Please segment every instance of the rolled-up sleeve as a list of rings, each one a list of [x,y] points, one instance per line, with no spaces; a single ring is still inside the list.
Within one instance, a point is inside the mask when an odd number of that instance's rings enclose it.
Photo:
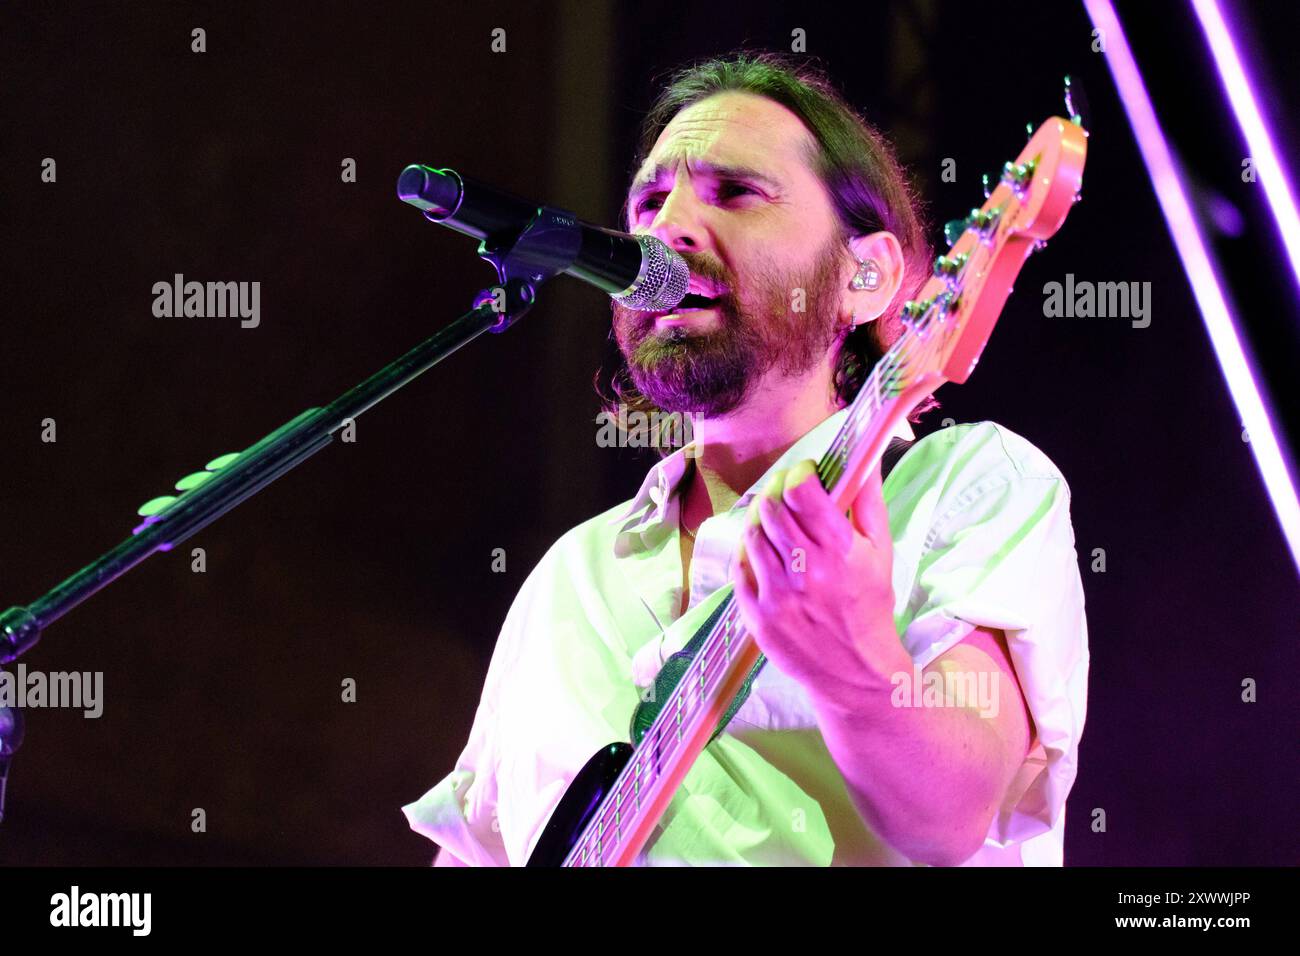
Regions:
[[[514,653],[511,625],[518,617],[518,598],[497,641],[467,742],[451,771],[418,800],[401,808],[411,827],[469,866],[510,866],[510,861],[503,840],[499,815],[499,772],[503,742],[499,708],[503,676],[512,664]]]
[[[412,829],[433,841],[468,866],[509,866],[502,839],[496,809],[498,797],[487,728],[480,730],[477,719],[469,744],[457,762],[456,768],[419,799],[401,808]]]
[[[518,860],[519,847],[508,849],[501,816],[509,811],[511,799],[518,803],[519,793],[501,792],[503,771],[508,749],[530,748],[529,741],[520,739],[520,725],[502,719],[503,702],[519,694],[519,674],[527,669],[520,661],[529,629],[525,626],[535,612],[536,601],[551,592],[553,549],[527,577],[508,612],[495,645],[468,740],[452,770],[418,800],[401,808],[411,827],[469,866],[509,866]],[[507,740],[507,729],[514,735]]]
[[[1037,735],[992,824],[985,846],[1002,847],[1044,835],[1056,825],[1076,776],[1078,747],[1086,714],[1086,688],[1089,658],[1083,591],[1070,516],[1068,485],[1049,465],[1028,473],[1007,458],[1004,466],[984,472],[976,482],[947,498],[931,529],[919,560],[908,605],[910,616],[901,640],[918,667],[926,666],[979,627],[1002,630]],[[1040,842],[1036,859],[1023,862],[1061,863],[1059,842],[1053,850]]]

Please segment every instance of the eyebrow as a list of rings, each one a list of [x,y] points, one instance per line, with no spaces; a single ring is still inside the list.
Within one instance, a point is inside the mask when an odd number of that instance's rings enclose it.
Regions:
[[[762,185],[775,192],[780,192],[782,188],[781,184],[770,176],[751,168],[742,166],[699,161],[694,164],[693,172],[716,179],[739,180],[748,180]],[[655,187],[663,178],[672,172],[672,167],[660,162],[650,173],[637,178],[630,189],[628,197],[630,206],[635,206],[636,202]]]

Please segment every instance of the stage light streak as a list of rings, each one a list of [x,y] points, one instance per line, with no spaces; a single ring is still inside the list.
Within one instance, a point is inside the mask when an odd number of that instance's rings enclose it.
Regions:
[[[1111,0],[1082,0],[1093,23],[1104,37],[1106,60],[1121,99],[1203,319],[1220,366],[1249,438],[1249,443],[1294,562],[1300,572],[1300,506],[1290,468],[1244,348],[1219,275],[1191,207],[1189,191],[1174,160]]]

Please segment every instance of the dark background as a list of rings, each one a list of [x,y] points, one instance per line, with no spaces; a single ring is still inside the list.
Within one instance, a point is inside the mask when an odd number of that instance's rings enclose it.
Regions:
[[[156,2],[6,5],[1,14],[4,388],[0,393],[0,606],[26,603],[129,533],[137,506],[220,453],[240,450],[308,406],[325,403],[461,312],[492,275],[468,239],[431,225],[393,196],[396,173],[410,161],[448,167],[615,226],[636,129],[662,70],[743,44],[788,50],[793,28],[857,106],[893,137],[938,226],[981,202],[979,178],[1019,152],[1026,125],[1061,112],[1060,77],[1070,71],[1089,97],[1090,151],[1082,202],[1048,250],[1030,261],[971,382],[942,390],[922,434],[943,422],[995,419],[1036,443],[1066,474],[1084,579],[1092,657],[1088,717],[1067,818],[1067,864],[1294,864],[1296,575],[1082,6],[1005,4],[499,3],[192,5]],[[482,338],[358,421],[356,443],[334,445],[179,548],[151,560],[55,624],[24,661],[30,669],[104,671],[104,717],[35,709],[11,776],[8,818],[0,826],[0,862],[11,864],[427,864],[434,849],[399,812],[450,770],[466,739],[493,643],[515,590],[562,531],[632,494],[651,461],[641,452],[597,448],[592,374],[609,352],[607,299],[563,278],[509,334]],[[1281,395],[1294,361],[1295,298],[1259,204],[1262,186],[1239,181],[1242,146],[1221,107],[1188,9],[1171,3],[1122,8],[1150,83],[1193,171],[1245,214],[1249,232],[1219,248],[1238,276],[1265,378]],[[262,282],[261,326],[242,330],[237,318],[155,318],[151,286],[180,272],[188,279]],[[1080,280],[1152,282],[1153,320],[1043,318],[1041,286],[1070,272]],[[1276,86],[1268,101],[1275,122],[1297,116],[1298,69],[1285,46],[1298,24],[1290,3],[1252,6],[1256,69]],[[205,548],[207,572],[190,571],[189,548]],[[490,53],[492,28],[507,29],[507,52]],[[1240,702],[1243,679],[1258,681],[1259,703]],[[1296,157],[1294,128],[1278,127],[1279,145]],[[207,53],[190,52],[192,28],[207,30]],[[44,157],[57,159],[57,183],[39,181]],[[343,158],[356,158],[358,182],[340,182]],[[41,442],[41,419],[56,419],[57,443]],[[191,810],[206,810],[208,832],[191,833]],[[491,573],[492,548],[505,548],[507,572]],[[357,702],[340,702],[343,679],[357,680]],[[942,159],[956,159],[956,183],[940,181]],[[1091,831],[1093,808],[1106,810],[1107,832]],[[1106,572],[1091,571],[1093,548],[1105,549]]]

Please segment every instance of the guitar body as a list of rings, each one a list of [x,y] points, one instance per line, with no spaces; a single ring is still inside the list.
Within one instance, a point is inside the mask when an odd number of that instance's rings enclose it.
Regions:
[[[527,867],[560,867],[602,804],[634,752],[630,743],[615,742],[601,749],[588,761],[570,784],[549,820],[527,861]]]

